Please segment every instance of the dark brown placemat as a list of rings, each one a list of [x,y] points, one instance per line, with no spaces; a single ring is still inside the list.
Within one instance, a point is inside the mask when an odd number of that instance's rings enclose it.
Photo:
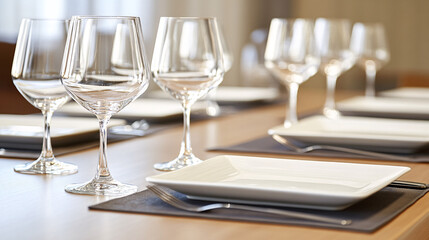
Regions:
[[[202,213],[196,213],[184,211],[171,206],[165,203],[147,189],[143,191],[130,195],[124,197],[111,200],[95,205],[88,207],[93,210],[99,210],[148,214],[203,218],[225,220],[280,224],[297,225],[347,230],[365,232],[372,232],[384,225],[411,205],[425,194],[428,190],[423,190],[403,188],[387,187],[378,192],[348,208],[340,211],[332,211],[292,208],[279,208],[298,212],[302,212],[314,214],[322,216],[327,216],[348,219],[352,219],[352,224],[344,226],[299,219],[289,218],[268,214],[232,209],[217,209]],[[184,195],[180,193],[172,191],[175,196],[185,201],[203,205],[211,202],[204,201],[190,200]]]
[[[371,159],[380,160],[399,161],[396,159],[384,159],[354,154],[335,151],[323,150],[318,150],[306,153],[300,153],[289,150],[288,148],[278,143],[270,136],[266,136],[261,138],[255,139],[245,142],[229,146],[216,147],[208,149],[210,151],[219,151],[236,152],[259,153],[277,154],[284,155],[312,156],[330,157],[341,158],[354,158]],[[419,152],[405,155],[401,153],[401,156],[408,158],[410,162],[429,162],[429,152]]]

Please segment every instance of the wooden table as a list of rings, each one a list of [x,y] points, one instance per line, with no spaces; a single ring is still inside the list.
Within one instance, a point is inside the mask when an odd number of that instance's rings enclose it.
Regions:
[[[107,197],[101,197],[69,194],[64,191],[64,185],[71,183],[79,183],[91,179],[95,173],[97,162],[98,148],[58,157],[60,160],[77,164],[80,170],[77,174],[66,176],[51,176],[18,174],[13,171],[13,166],[27,161],[22,159],[0,159],[0,239],[202,239],[206,240],[215,239],[355,239],[422,239],[429,236],[429,196],[425,196],[384,227],[371,234],[308,227],[199,219],[139,214],[120,213],[88,210],[88,206],[107,200]],[[205,151],[209,147],[234,144],[266,135],[268,128],[278,125],[284,120],[285,105],[274,105],[244,111],[233,115],[191,123],[191,131],[194,151],[196,155],[203,159],[209,158],[223,153]],[[152,168],[154,163],[173,159],[178,153],[183,128],[177,127],[148,136],[111,144],[108,148],[108,161],[111,172],[117,180],[138,185],[142,191],[146,184],[145,177],[159,173]],[[355,159],[301,158],[304,159],[398,165],[408,166],[412,169],[401,178],[409,180],[429,182],[429,164],[365,160]],[[305,89],[299,95],[299,111],[307,112],[320,108],[324,99],[324,92]],[[252,154],[258,156],[287,158],[288,156]],[[351,94],[338,95],[339,99]]]

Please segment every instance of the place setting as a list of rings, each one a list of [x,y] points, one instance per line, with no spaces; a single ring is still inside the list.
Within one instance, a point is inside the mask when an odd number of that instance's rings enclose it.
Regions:
[[[149,214],[254,222],[322,227],[355,231],[371,232],[381,227],[424,195],[428,190],[425,184],[395,180],[410,169],[408,167],[309,161],[297,159],[285,159],[222,155],[206,160],[201,163],[171,172],[148,177],[147,181],[154,185],[148,185],[146,190],[124,197],[111,200],[89,207],[89,209]],[[366,172],[364,178],[360,172]]]
[[[294,42],[293,37],[309,40],[298,42],[308,44],[300,49],[309,49],[308,56],[302,53],[298,56],[309,58],[307,72],[296,73],[297,82],[291,81],[286,83],[290,92],[289,111],[283,125],[267,130],[266,137],[241,144],[241,148],[236,146],[223,147],[209,150],[223,151],[275,153],[286,155],[290,158],[267,158],[242,155],[221,155],[205,160],[197,158],[192,152],[187,131],[189,122],[185,123],[185,130],[180,152],[178,157],[172,161],[154,165],[155,169],[168,172],[147,177],[147,189],[133,194],[90,206],[91,210],[101,210],[161,215],[296,225],[333,228],[353,231],[372,232],[384,225],[428,192],[427,184],[398,180],[402,175],[410,171],[410,167],[376,164],[364,164],[322,161],[312,161],[289,157],[295,155],[308,155],[306,151],[291,151],[291,147],[284,146],[289,141],[299,144],[331,144],[333,149],[315,149],[307,152],[315,153],[326,151],[336,153],[338,157],[345,158],[344,152],[353,157],[405,161],[401,154],[412,153],[428,144],[421,127],[429,129],[427,124],[422,122],[418,129],[402,129],[409,123],[393,119],[387,128],[379,128],[387,124],[381,119],[350,118],[339,115],[335,118],[319,115],[298,120],[296,112],[296,96],[299,83],[314,74],[320,63],[315,47],[312,23],[301,19],[294,20],[272,19],[268,43],[275,44],[273,39]],[[193,20],[185,19],[165,18],[159,23],[163,30],[162,39],[168,39],[174,34],[164,27],[167,22],[173,25]],[[273,47],[267,47],[268,66],[272,67],[273,71],[279,71],[272,57],[282,57],[275,54],[287,52]],[[157,54],[152,63],[152,70],[158,71],[157,65],[161,58]],[[157,41],[154,55],[164,46]],[[180,99],[184,96],[174,91],[169,93]],[[326,112],[331,117],[337,109],[333,108]],[[155,80],[159,84],[168,84],[159,80],[155,74]],[[340,151],[341,147],[352,151]],[[272,151],[273,146],[281,151]],[[285,35],[275,36],[280,33]]]
[[[291,53],[287,55],[287,49],[278,49],[287,46],[292,49],[291,45],[282,45],[282,41],[288,41],[277,36],[281,31],[273,28],[282,29],[280,20],[274,21],[270,30],[265,57],[267,66],[284,84],[289,92],[289,100],[286,117],[283,125],[274,126],[267,130],[266,136],[229,146],[219,146],[210,148],[211,151],[245,152],[252,153],[266,153],[344,158],[366,158],[370,159],[421,162],[429,162],[429,155],[427,151],[429,144],[427,135],[429,124],[421,119],[427,117],[427,104],[421,99],[375,97],[374,83],[376,70],[389,60],[389,54],[382,26],[375,24],[367,24],[355,23],[352,29],[349,21],[342,19],[322,19],[316,19],[314,35],[306,45],[300,47],[307,50],[301,56],[307,56],[306,68],[302,68],[310,72],[283,73],[278,70],[279,66],[272,64],[280,61],[290,64],[302,61],[300,58],[294,59]],[[296,97],[299,84],[316,73],[317,67],[327,77],[327,87],[326,100],[320,115],[309,114],[298,121],[296,110]],[[334,98],[336,79],[344,72],[351,68],[356,63],[363,67],[367,75],[365,96],[359,96],[341,101],[336,103]],[[297,82],[286,80],[293,74]],[[293,31],[288,35],[293,39]],[[379,55],[370,55],[378,51]],[[285,51],[284,55],[278,54]],[[373,41],[380,44],[371,43]]]

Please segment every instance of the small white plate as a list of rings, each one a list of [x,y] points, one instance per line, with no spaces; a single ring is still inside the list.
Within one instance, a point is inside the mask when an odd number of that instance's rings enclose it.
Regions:
[[[40,145],[42,142],[44,128],[43,121],[43,116],[39,115],[2,115],[0,117],[0,143],[2,147],[22,147],[23,144],[31,144]],[[98,138],[99,125],[96,118],[59,117],[55,116],[52,118],[50,134],[53,146],[61,146],[74,143],[88,141],[88,140]],[[125,124],[127,122],[123,120],[112,119],[109,123],[108,127]]]
[[[307,144],[322,144],[346,146],[376,151],[382,151],[396,153],[409,153],[414,152],[428,145],[429,145],[429,122],[420,120],[389,119],[379,118],[357,117],[345,116],[338,119],[331,119],[321,116],[313,116],[302,120],[288,129],[281,126],[274,127],[267,132],[271,135],[275,134]]]
[[[113,114],[113,118],[122,118],[131,120],[135,119],[156,120],[162,120],[174,118],[179,117],[183,115],[183,111],[180,102],[172,99],[160,99],[140,98],[142,99],[137,99],[131,103],[119,112],[114,115]],[[58,112],[73,116],[88,116],[93,114],[88,111],[81,106],[74,102],[62,106],[62,108],[57,111]]]
[[[413,119],[429,119],[429,99],[394,98],[386,97],[380,97],[370,98],[362,96],[360,97],[356,97],[342,101],[337,103],[338,110],[344,113],[356,115],[379,117],[406,118]]]
[[[216,101],[222,103],[222,102],[227,103],[248,103],[268,101],[272,101],[278,98],[279,94],[278,90],[274,88],[270,88],[248,87],[228,87],[224,86],[218,88],[213,98]]]
[[[334,210],[341,210],[378,191],[409,170],[409,167],[330,162],[269,158],[250,157],[244,156],[219,156],[206,160],[199,164],[175,171],[145,178],[148,182],[165,186],[187,195],[191,198],[207,200],[222,200],[230,202],[236,202],[265,205],[271,205]]]
[[[221,86],[216,89],[212,99],[220,103],[249,103],[268,102],[273,101],[278,98],[279,94],[278,90],[275,88],[250,87],[241,87],[225,86]],[[170,96],[166,93],[162,91],[156,91],[149,93],[149,96],[155,98],[169,98]]]
[[[401,98],[416,99],[425,99],[429,100],[429,88],[419,87],[401,87],[403,88],[398,88],[390,90],[383,91],[379,93],[380,96],[387,97]]]

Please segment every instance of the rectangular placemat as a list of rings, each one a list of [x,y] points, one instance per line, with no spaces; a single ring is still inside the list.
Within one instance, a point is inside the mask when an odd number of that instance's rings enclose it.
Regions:
[[[372,232],[384,225],[411,205],[425,194],[428,190],[422,190],[405,188],[385,187],[384,189],[361,201],[344,210],[338,211],[332,211],[294,208],[278,208],[292,211],[309,213],[324,216],[328,216],[352,220],[351,224],[345,226],[291,218],[268,214],[234,209],[218,209],[200,213],[194,213],[175,208],[165,203],[149,190],[145,190],[128,196],[111,200],[95,205],[89,207],[90,209],[123,212],[163,215],[186,217],[191,217],[226,220],[279,224],[300,225],[305,226],[329,228],[365,232]],[[203,205],[211,202],[204,201],[190,200],[182,193],[171,191],[175,196],[185,201]]]
[[[355,154],[336,151],[324,150],[316,150],[311,152],[303,153],[299,153],[291,150],[275,141],[271,136],[266,136],[261,138],[260,138],[241,143],[235,145],[227,146],[216,147],[208,149],[210,151],[219,151],[236,152],[259,153],[277,154],[284,155],[312,156],[330,157],[341,158],[352,158],[373,159],[378,160],[401,161],[396,159],[385,159],[366,156]],[[409,162],[429,162],[429,152],[419,152],[414,154],[400,155],[407,158]]]

